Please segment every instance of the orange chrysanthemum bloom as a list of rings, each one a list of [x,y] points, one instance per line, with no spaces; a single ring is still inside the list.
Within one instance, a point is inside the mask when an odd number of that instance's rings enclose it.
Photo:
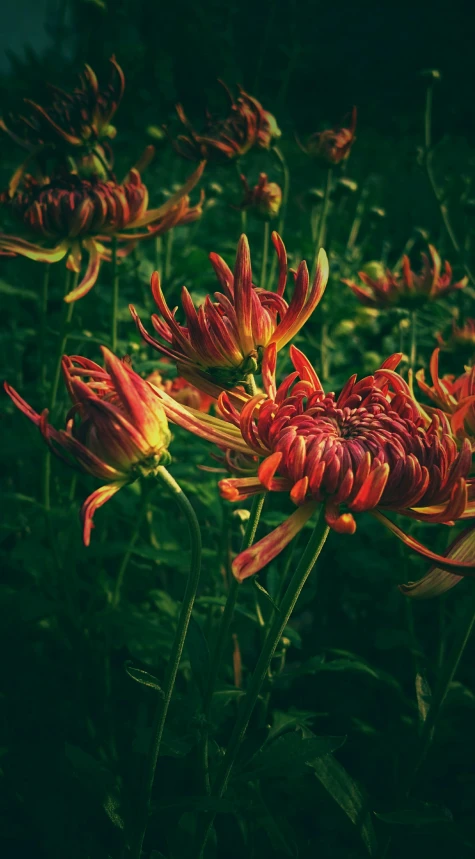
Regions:
[[[475,367],[469,368],[461,376],[445,375],[440,379],[439,374],[439,357],[440,349],[436,348],[431,356],[430,367],[432,386],[426,384],[424,369],[419,370],[415,375],[420,389],[435,404],[436,408],[441,410],[448,415],[453,434],[460,441],[469,438],[475,451]],[[433,413],[432,407],[423,406],[428,412]]]
[[[213,253],[209,257],[224,292],[214,294],[214,301],[208,296],[198,310],[194,306],[188,290],[184,287],[182,293],[182,305],[186,319],[186,326],[179,324],[167,304],[156,271],[152,277],[152,292],[160,313],[152,317],[152,323],[161,340],[151,337],[141,323],[133,307],[131,311],[142,337],[154,348],[175,361],[180,374],[213,396],[217,396],[222,388],[231,387],[243,381],[248,374],[262,371],[264,377],[270,378],[275,366],[269,359],[269,347],[275,344],[277,351],[289,343],[315,310],[324,292],[328,277],[328,262],[324,250],[320,251],[315,279],[310,289],[308,269],[304,260],[296,272],[294,292],[289,305],[284,298],[287,278],[287,258],[285,248],[278,234],[274,232],[272,238],[279,262],[278,291],[272,292],[253,286],[249,246],[246,236],[241,237],[238,247],[234,275],[221,257]]]
[[[138,241],[162,234],[178,224],[186,223],[200,216],[200,207],[189,208],[188,194],[198,181],[205,167],[202,163],[182,187],[157,209],[148,209],[149,196],[137,170],[132,169],[122,185],[110,180],[82,179],[73,174],[42,185],[32,178],[27,179],[23,190],[17,192],[11,200],[7,192],[0,198],[3,208],[22,224],[24,236],[0,234],[0,252],[14,253],[40,262],[55,263],[67,257],[67,268],[77,273],[81,271],[83,251],[88,255],[88,263],[82,282],[64,298],[68,302],[82,298],[96,283],[102,260],[111,261],[111,239],[115,238],[118,244],[118,257],[127,256]]]
[[[325,393],[312,365],[299,350],[291,346],[291,356],[295,369],[275,391],[271,386],[269,398],[262,394],[246,399],[240,409],[236,396],[222,393],[219,400],[219,408],[226,421],[185,409],[162,393],[166,413],[170,420],[223,448],[257,456],[260,461],[256,475],[223,480],[220,484],[221,494],[229,500],[237,501],[265,491],[287,492],[299,509],[273,532],[237,557],[233,565],[234,574],[241,580],[257,572],[277,555],[301,529],[319,504],[324,505],[327,524],[339,533],[354,533],[356,526],[354,514],[369,511],[415,551],[437,562],[438,566],[453,571],[475,571],[475,556],[468,562],[437,555],[399,529],[386,515],[386,511],[393,511],[424,522],[445,523],[475,515],[468,497],[471,451],[468,441],[458,450],[444,414],[439,412],[426,422],[406,383],[395,371],[401,355],[391,356],[375,374],[358,381],[352,375],[338,397]]]
[[[77,356],[63,359],[63,372],[73,405],[67,417],[66,429],[58,431],[48,423],[48,410],[38,414],[5,382],[5,390],[17,407],[38,427],[52,452],[72,466],[77,466],[106,483],[88,497],[81,508],[84,544],[89,545],[95,511],[105,503],[126,484],[153,474],[159,466],[171,461],[167,449],[170,439],[170,434],[164,408],[153,387],[134,372],[127,363],[120,360],[103,346],[106,370],[93,362]],[[87,384],[80,376],[90,378]]]
[[[373,278],[361,270],[358,274],[365,287],[359,285],[348,279],[341,281],[348,285],[361,303],[366,306],[376,308],[386,309],[397,306],[401,306],[414,309],[428,301],[433,301],[445,297],[449,294],[466,286],[468,278],[464,278],[456,283],[452,283],[452,269],[449,263],[445,261],[443,273],[440,257],[435,248],[429,244],[429,250],[430,260],[426,254],[422,254],[423,264],[421,272],[417,275],[412,271],[408,256],[403,256],[402,272],[392,272],[388,269],[383,275]]]
[[[254,187],[250,187],[246,178],[243,174],[240,175],[244,190],[244,198],[239,208],[250,210],[266,220],[277,217],[282,203],[282,191],[280,187],[277,183],[268,181],[267,173],[260,173],[258,182]]]
[[[329,166],[334,166],[339,164],[347,158],[355,140],[355,135],[357,116],[357,109],[354,107],[351,114],[350,122],[348,126],[343,125],[315,133],[309,137],[305,145],[299,144],[301,149],[310,156],[325,163]]]
[[[179,136],[173,142],[174,149],[182,156],[191,160],[206,160],[224,163],[243,155],[253,148],[269,149],[272,144],[281,134],[273,115],[264,109],[258,100],[247,94],[243,89],[239,87],[239,95],[236,99],[222,81],[220,81],[229,99],[230,106],[229,113],[225,118],[216,118],[207,113],[205,125],[202,131],[197,132],[187,118],[181,105],[177,105],[177,114],[187,133]]]

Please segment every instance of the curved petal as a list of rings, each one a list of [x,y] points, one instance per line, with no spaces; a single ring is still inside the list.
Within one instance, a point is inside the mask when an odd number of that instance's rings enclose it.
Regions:
[[[180,189],[174,194],[161,206],[155,209],[150,210],[141,217],[127,225],[128,229],[146,226],[164,216],[192,190],[200,179],[206,165],[206,161],[202,161]]]
[[[272,532],[249,548],[239,554],[235,559],[232,565],[232,570],[235,578],[241,581],[258,572],[278,555],[300,531],[314,512],[317,506],[316,502],[312,501],[301,507]]]
[[[89,546],[91,531],[94,526],[93,521],[94,514],[98,508],[102,506],[126,484],[121,482],[119,483],[112,483],[99,488],[88,497],[82,506],[80,514],[83,525],[83,540],[85,546]]]
[[[468,561],[461,560],[455,557],[453,558],[440,555],[434,552],[409,535],[405,534],[397,525],[379,511],[370,511],[372,515],[393,533],[414,552],[436,562],[438,567],[449,572],[460,572],[462,575],[475,576],[475,551],[470,557]]]
[[[417,581],[399,585],[400,592],[409,597],[419,599],[426,599],[438,596],[452,588],[461,581],[463,577],[444,570],[434,565],[423,578]],[[446,552],[447,557],[461,561],[467,561],[475,557],[475,528],[466,530],[455,539]]]
[[[97,280],[100,268],[101,258],[97,245],[94,241],[84,242],[84,246],[89,252],[89,259],[86,271],[82,280],[77,287],[67,294],[64,298],[64,302],[71,303],[85,296],[92,288],[95,284]]]

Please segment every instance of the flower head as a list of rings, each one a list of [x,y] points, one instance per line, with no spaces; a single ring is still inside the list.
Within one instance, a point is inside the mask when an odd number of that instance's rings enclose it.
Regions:
[[[460,441],[470,439],[475,450],[475,367],[469,368],[460,376],[450,375],[439,376],[439,357],[440,349],[436,348],[431,356],[430,367],[432,386],[426,383],[424,370],[420,370],[415,374],[420,389],[435,405],[439,409],[448,415],[453,434]],[[431,413],[434,409],[424,406],[425,410]]]
[[[56,87],[51,87],[52,97],[48,105],[42,106],[28,99],[24,100],[29,110],[26,116],[12,117],[9,125],[0,119],[0,127],[17,143],[30,152],[46,147],[51,147],[64,152],[70,152],[80,148],[92,149],[101,142],[115,137],[116,131],[111,122],[123,96],[125,81],[123,71],[113,56],[110,61],[112,67],[109,83],[101,88],[94,72],[90,66],[85,65],[83,73],[80,77],[80,85],[68,93]]]
[[[240,208],[253,210],[258,216],[267,220],[276,217],[279,213],[282,202],[282,191],[279,185],[274,182],[269,182],[266,174],[261,172],[258,183],[254,187],[250,187],[245,176],[241,175],[244,191],[244,198]]]
[[[420,274],[415,274],[412,270],[408,256],[403,256],[402,272],[392,272],[388,269],[377,272],[374,278],[364,271],[359,271],[359,276],[364,285],[364,288],[348,279],[343,280],[351,289],[361,303],[369,307],[385,309],[397,306],[403,306],[414,308],[428,301],[432,301],[444,298],[451,293],[466,286],[468,278],[464,278],[456,283],[452,283],[452,270],[450,265],[446,260],[443,272],[441,260],[435,248],[429,244],[429,256],[422,254],[423,265]]]
[[[315,133],[308,138],[306,145],[300,147],[310,156],[325,163],[330,166],[334,166],[339,164],[348,157],[355,139],[355,135],[357,115],[356,106],[352,111],[349,126],[339,126],[316,133]]]
[[[126,484],[153,474],[160,465],[169,462],[168,446],[170,437],[166,416],[161,402],[151,385],[135,373],[127,363],[120,360],[103,346],[106,370],[93,362],[77,356],[63,359],[63,370],[67,387],[73,404],[68,416],[65,430],[57,430],[48,423],[48,410],[38,414],[5,382],[5,388],[14,403],[38,427],[51,450],[70,465],[77,466],[106,483],[90,495],[83,504],[81,511],[85,546],[89,544],[94,512]],[[80,377],[88,377],[88,383]]]
[[[288,492],[298,509],[286,522],[235,560],[232,570],[239,579],[252,575],[273,559],[302,527],[319,504],[324,504],[326,522],[336,532],[353,534],[356,528],[354,514],[369,511],[415,551],[449,568],[464,569],[466,564],[441,558],[404,533],[384,513],[392,510],[423,522],[446,523],[475,513],[468,501],[467,477],[471,463],[470,445],[466,441],[458,451],[446,417],[440,411],[427,421],[404,381],[395,371],[401,355],[390,357],[375,374],[358,381],[354,375],[350,378],[339,395],[325,392],[312,366],[302,353],[292,346],[291,357],[295,369],[271,396],[258,395],[237,406],[229,394],[222,393],[218,406],[226,421],[208,416],[204,419],[163,396],[165,409],[170,420],[224,448],[257,456],[260,461],[255,475],[224,479],[220,484],[221,494],[230,501],[238,501],[264,491]]]
[[[77,287],[65,297],[68,303],[84,296],[96,282],[102,260],[111,261],[111,239],[115,238],[118,244],[118,258],[125,256],[135,247],[136,242],[161,234],[179,224],[188,222],[199,216],[199,207],[189,208],[188,193],[198,181],[205,167],[201,164],[180,190],[172,196],[161,206],[155,209],[148,209],[149,194],[136,169],[131,170],[125,182],[119,184],[114,181],[97,179],[87,180],[72,174],[64,178],[41,184],[27,176],[23,187],[11,199],[8,193],[2,195],[0,201],[6,211],[22,224],[24,236],[0,234],[0,251],[22,255],[37,261],[54,263],[67,257],[67,267],[78,274],[81,270],[82,254],[84,250],[89,258],[84,277]]]
[[[179,373],[199,387],[208,383],[207,392],[216,397],[223,387],[232,387],[245,379],[246,375],[260,371],[267,377],[273,372],[276,352],[291,340],[309,318],[322,297],[328,278],[328,265],[325,252],[321,249],[314,282],[310,289],[308,270],[305,262],[301,263],[296,275],[294,292],[289,305],[284,298],[287,276],[287,257],[283,243],[277,233],[273,233],[272,238],[279,262],[278,290],[274,292],[255,287],[252,282],[251,262],[248,240],[243,234],[238,245],[234,275],[221,257],[212,253],[210,259],[223,291],[214,294],[214,301],[208,296],[197,311],[185,286],[182,292],[182,305],[186,319],[186,325],[179,324],[167,304],[156,271],[152,276],[152,292],[160,313],[151,319],[160,339],[156,340],[147,333],[132,306],[131,311],[142,337],[153,347],[176,362]]]
[[[458,349],[466,349],[472,353],[475,352],[475,319],[471,318],[467,318],[464,323],[460,326],[453,320],[450,334],[445,341],[441,333],[437,333],[436,337],[441,348],[448,351],[454,351]]]
[[[187,118],[181,105],[177,105],[178,116],[187,133],[178,136],[173,142],[175,150],[182,156],[191,160],[209,160],[223,163],[246,154],[251,148],[269,149],[272,144],[281,134],[273,115],[264,109],[258,100],[247,94],[243,89],[239,87],[239,95],[236,99],[224,83],[220,81],[229,99],[229,112],[226,117],[216,118],[207,113],[205,125],[202,131],[197,132]]]
[[[201,412],[209,412],[211,405],[215,402],[214,398],[203,392],[182,377],[176,376],[173,378],[165,376],[158,370],[154,370],[147,378],[147,381],[155,387],[164,391],[177,402]],[[171,368],[171,364],[164,367],[165,372]]]

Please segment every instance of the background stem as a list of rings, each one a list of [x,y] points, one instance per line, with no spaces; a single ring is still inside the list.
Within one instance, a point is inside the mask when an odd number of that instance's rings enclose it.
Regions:
[[[119,284],[119,277],[117,259],[117,239],[113,236],[111,245],[112,259],[112,307],[111,330],[111,350],[115,353],[117,349],[118,325]]]
[[[212,795],[219,798],[224,795],[232,769],[238,754],[262,686],[266,678],[272,658],[304,585],[317,560],[329,532],[322,512],[317,520],[312,534],[291,580],[267,635],[264,645],[252,676],[248,690],[241,702],[228,746],[213,786]],[[196,856],[201,858],[215,817],[215,813],[208,813],[196,838],[197,847]]]
[[[152,729],[152,738],[148,756],[135,836],[129,852],[131,859],[140,859],[144,837],[146,831],[152,791],[163,732],[183,650],[199,582],[201,563],[201,536],[199,524],[192,505],[178,484],[164,466],[160,466],[157,471],[157,478],[161,480],[170,491],[187,521],[191,544],[191,555],[190,570],[166,672],[163,693],[157,706]]]

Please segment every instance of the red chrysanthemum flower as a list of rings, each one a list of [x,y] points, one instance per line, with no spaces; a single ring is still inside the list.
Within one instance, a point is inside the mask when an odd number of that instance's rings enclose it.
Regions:
[[[468,369],[461,376],[445,375],[440,379],[439,374],[439,357],[440,349],[436,348],[431,356],[430,367],[432,386],[426,384],[424,369],[420,370],[415,374],[420,389],[438,408],[448,415],[453,434],[460,441],[469,438],[475,451],[475,367]],[[427,411],[432,414],[433,408],[424,406]]]
[[[187,118],[181,105],[177,105],[177,112],[180,120],[186,130],[187,135],[179,135],[173,142],[174,149],[182,156],[191,160],[204,160],[226,162],[243,155],[253,148],[269,149],[273,141],[282,135],[273,115],[264,109],[258,100],[247,94],[243,89],[239,87],[239,96],[235,99],[224,83],[220,81],[225,90],[230,102],[229,114],[224,118],[216,118],[207,113],[205,126],[202,131],[197,132]]]
[[[237,557],[232,567],[238,579],[249,577],[274,558],[304,525],[319,504],[324,504],[327,523],[338,532],[353,533],[356,527],[354,514],[369,511],[414,550],[450,570],[475,570],[475,558],[469,564],[437,555],[403,532],[384,514],[393,511],[424,522],[445,523],[475,515],[473,504],[468,502],[468,475],[471,463],[471,451],[468,441],[458,450],[443,412],[434,414],[430,423],[425,420],[406,383],[395,371],[401,355],[391,356],[374,375],[358,381],[352,375],[338,397],[325,393],[311,364],[300,351],[291,346],[291,355],[296,371],[290,374],[271,397],[260,394],[249,399],[239,408],[235,397],[222,393],[218,407],[228,420],[204,416],[183,408],[163,394],[164,406],[170,420],[224,448],[256,456],[261,460],[256,475],[223,480],[220,485],[222,495],[229,500],[237,501],[267,490],[288,492],[299,509],[272,533]]]
[[[94,72],[87,64],[80,78],[80,85],[69,93],[54,86],[49,87],[52,97],[49,104],[42,106],[28,99],[24,99],[29,111],[26,115],[11,116],[8,126],[4,120],[0,120],[0,128],[22,147],[36,154],[41,147],[52,147],[68,151],[83,147],[91,149],[102,141],[115,137],[116,131],[111,122],[121,102],[125,86],[125,79],[121,68],[113,56],[110,60],[112,67],[109,83],[101,88]]]
[[[289,342],[307,321],[322,297],[328,278],[328,264],[325,252],[320,251],[315,279],[310,289],[308,270],[305,262],[301,263],[296,274],[294,292],[289,305],[283,297],[287,279],[287,258],[284,244],[276,232],[271,236],[278,256],[279,272],[277,291],[273,292],[253,286],[249,245],[246,237],[242,235],[238,247],[234,275],[221,257],[213,253],[209,257],[224,292],[214,294],[214,301],[208,296],[197,311],[185,286],[182,292],[182,304],[186,319],[186,326],[180,325],[166,303],[157,272],[152,275],[152,292],[160,313],[152,317],[153,325],[161,340],[152,338],[143,327],[133,307],[131,311],[142,337],[154,348],[175,361],[180,374],[213,396],[217,396],[222,388],[231,387],[243,381],[248,374],[261,371],[268,380],[274,371],[275,349],[269,362],[269,347],[274,345],[278,351]]]
[[[240,177],[243,184],[244,192],[244,198],[239,208],[244,209],[248,209],[256,213],[258,216],[267,220],[276,217],[279,213],[282,202],[282,191],[280,187],[277,183],[268,181],[267,174],[261,173],[257,184],[251,188],[248,183],[246,178],[242,173]]]
[[[38,427],[52,452],[72,466],[77,466],[106,483],[90,495],[81,508],[84,544],[89,545],[94,513],[126,484],[155,473],[157,467],[170,461],[167,449],[170,439],[170,434],[164,408],[153,387],[134,372],[131,367],[103,347],[106,370],[89,360],[76,356],[63,359],[63,371],[73,406],[67,417],[66,429],[58,431],[47,422],[48,410],[38,414],[5,382],[5,390],[17,407]],[[88,384],[81,377],[89,377]]]
[[[67,257],[67,267],[78,274],[81,270],[83,250],[90,257],[83,279],[64,299],[69,302],[84,296],[97,282],[101,260],[111,261],[111,238],[118,241],[118,257],[127,256],[138,241],[162,234],[178,224],[187,223],[200,215],[200,207],[189,208],[188,193],[197,183],[204,169],[203,163],[194,172],[181,189],[157,209],[148,209],[149,196],[137,170],[132,169],[125,182],[119,184],[114,181],[86,180],[73,175],[41,185],[36,180],[28,178],[23,189],[10,198],[7,192],[1,199],[4,209],[22,223],[25,236],[19,236],[0,234],[0,252],[15,253],[40,262],[54,263]]]
[[[443,273],[441,260],[435,248],[429,244],[429,250],[430,260],[426,254],[422,254],[423,264],[422,270],[418,275],[413,273],[408,256],[403,256],[402,272],[391,272],[389,269],[379,277],[373,278],[363,271],[358,273],[365,287],[360,286],[349,279],[341,281],[348,285],[361,303],[366,306],[376,308],[386,309],[397,306],[404,306],[413,310],[427,301],[433,301],[445,297],[449,294],[466,286],[468,278],[464,278],[456,283],[452,283],[452,269],[449,263],[445,261]]]
[[[309,137],[305,145],[299,144],[302,150],[311,157],[321,161],[330,166],[334,166],[339,164],[348,157],[353,144],[355,140],[355,135],[357,116],[357,111],[355,106],[352,111],[349,126],[343,125],[315,133]]]

